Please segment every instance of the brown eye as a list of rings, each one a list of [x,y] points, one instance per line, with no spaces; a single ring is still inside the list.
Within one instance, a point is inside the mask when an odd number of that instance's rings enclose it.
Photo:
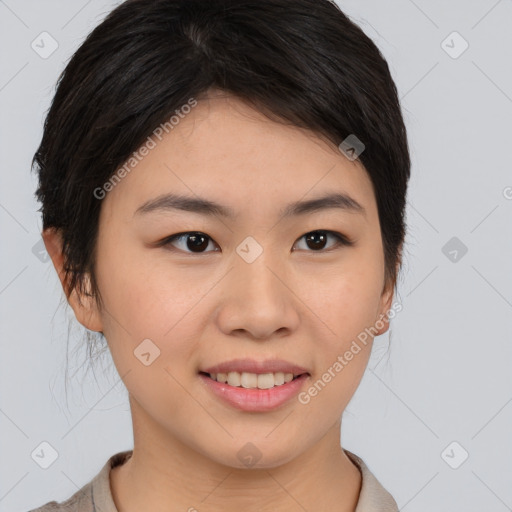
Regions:
[[[349,246],[354,244],[344,236],[336,232],[325,230],[316,230],[303,235],[300,240],[305,239],[307,248],[312,249],[313,252],[327,251],[338,246]],[[327,242],[330,236],[335,239],[335,243],[326,249]]]
[[[168,247],[171,249],[175,248],[180,251],[198,254],[213,252],[218,252],[219,248],[214,248],[213,251],[207,249],[211,243],[218,247],[211,237],[201,232],[183,232],[167,237],[161,241],[158,245]],[[305,239],[306,243],[306,250],[312,252],[326,252],[341,246],[351,246],[355,243],[340,233],[327,230],[315,230],[302,236],[299,240]],[[329,238],[333,239],[335,242],[328,246]]]
[[[208,246],[210,241],[214,241],[207,235],[200,232],[189,232],[185,233],[182,233],[170,236],[163,241],[161,245],[165,246],[174,244],[177,242],[181,243],[181,247],[177,248],[185,252],[202,253],[211,251],[204,251]]]

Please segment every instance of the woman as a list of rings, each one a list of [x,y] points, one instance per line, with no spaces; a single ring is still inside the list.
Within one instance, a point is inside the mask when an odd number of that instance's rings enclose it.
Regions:
[[[37,509],[115,512],[201,510],[388,512],[399,508],[361,458],[340,446],[341,415],[358,386],[370,355],[373,337],[386,332],[397,305],[392,305],[405,231],[404,211],[410,163],[406,133],[395,86],[384,58],[370,39],[329,0],[128,0],[117,7],[83,42],[61,76],[34,162],[40,179],[36,195],[42,204],[43,238],[75,316],[82,325],[103,335],[129,394],[135,447],[110,457],[96,477],[63,503],[50,502]]]

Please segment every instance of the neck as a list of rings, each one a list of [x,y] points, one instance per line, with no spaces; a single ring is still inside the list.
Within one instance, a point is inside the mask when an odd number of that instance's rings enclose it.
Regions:
[[[133,512],[146,509],[154,512],[195,511],[232,512],[242,510],[249,512],[288,512],[292,510],[334,510],[338,512],[354,512],[358,500],[361,484],[361,474],[339,445],[341,422],[337,422],[318,442],[294,459],[277,467],[258,469],[240,469],[220,464],[187,446],[157,427],[146,414],[135,410],[138,406],[131,400],[134,431],[134,447],[132,456],[122,465],[112,469],[110,475],[110,483],[114,501],[119,512]]]

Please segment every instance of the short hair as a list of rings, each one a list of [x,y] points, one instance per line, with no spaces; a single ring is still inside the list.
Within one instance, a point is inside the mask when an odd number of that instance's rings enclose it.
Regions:
[[[371,180],[376,199],[384,250],[386,283],[396,284],[397,265],[401,265],[401,248],[405,234],[405,211],[407,184],[410,176],[410,160],[406,133],[396,88],[386,61],[373,41],[330,0],[129,0],[120,4],[92,31],[74,54],[58,79],[55,95],[45,120],[42,139],[32,161],[39,179],[36,195],[41,204],[43,228],[56,227],[62,234],[65,270],[70,292],[75,289],[84,294],[84,277],[89,274],[92,296],[100,299],[95,274],[95,256],[101,201],[94,194],[130,157],[154,130],[190,99],[204,97],[211,88],[221,89],[245,101],[272,120],[305,128],[337,146],[350,135],[355,135],[366,147],[358,157]]]

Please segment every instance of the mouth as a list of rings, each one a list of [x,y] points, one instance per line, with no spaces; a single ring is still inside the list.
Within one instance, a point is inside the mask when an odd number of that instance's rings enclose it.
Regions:
[[[246,372],[211,373],[199,370],[198,376],[204,385],[206,390],[226,404],[236,409],[248,412],[257,412],[262,413],[272,411],[291,403],[293,399],[307,383],[310,377],[309,372],[298,374],[279,372],[258,374]]]
[[[239,372],[234,371],[226,373],[209,373],[201,371],[198,373],[216,382],[236,388],[255,389],[265,390],[286,385],[290,382],[298,379],[303,376],[309,376],[309,372],[295,374],[291,373],[278,372],[266,373]]]

